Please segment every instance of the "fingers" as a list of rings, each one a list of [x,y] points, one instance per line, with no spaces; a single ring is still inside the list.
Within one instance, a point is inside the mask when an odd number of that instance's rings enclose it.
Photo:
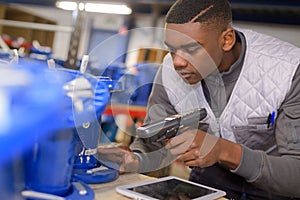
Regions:
[[[193,150],[195,151],[190,151],[182,155],[178,158],[178,161],[181,162],[187,166],[191,166],[206,167],[211,166],[214,162],[213,160],[212,162],[210,157],[204,157],[200,155],[200,150]]]
[[[170,150],[171,154],[176,155],[178,155],[187,151],[193,143],[195,137],[197,132],[196,130],[189,130],[173,138],[167,143],[166,148]]]
[[[208,167],[218,162],[219,155],[220,151],[219,152],[218,142],[220,138],[217,137],[209,134],[205,134],[203,140],[203,141],[200,145],[193,145],[185,152],[178,158],[178,161],[183,162],[185,165],[190,166]]]
[[[204,168],[204,167],[208,167],[214,164],[211,163],[209,162],[204,158],[200,158],[199,156],[199,158],[194,160],[186,161],[183,163],[187,166],[196,166]]]
[[[128,172],[137,172],[139,169],[139,161],[135,154],[126,148],[122,147],[124,146],[119,147],[105,146],[99,146],[97,150],[98,157],[100,161],[105,162],[109,161],[110,162],[117,163],[118,167],[118,169],[121,173]]]
[[[200,158],[200,150],[196,149],[189,151],[183,154],[179,157],[178,156],[178,161],[185,163],[188,161],[191,161],[196,160]]]
[[[120,171],[122,172],[126,172],[130,173],[134,172],[138,172],[139,168],[139,161],[135,154],[134,154],[130,152],[127,152],[129,153],[125,154],[125,162],[120,167]]]
[[[102,160],[106,160],[111,162],[115,162],[119,164],[123,162],[125,155],[127,151],[117,147],[108,148],[106,147],[98,147],[97,151],[98,157],[98,158]]]
[[[199,154],[201,157],[205,157],[206,156],[211,152],[212,152],[215,147],[216,147],[217,143],[220,138],[217,137],[213,135],[209,134],[205,134],[205,135],[202,145],[201,145]]]
[[[176,145],[172,144],[172,142],[169,142],[171,143],[167,145],[166,148],[169,149],[170,153],[175,156],[178,155],[179,155],[187,151],[190,145],[189,143],[183,143]]]

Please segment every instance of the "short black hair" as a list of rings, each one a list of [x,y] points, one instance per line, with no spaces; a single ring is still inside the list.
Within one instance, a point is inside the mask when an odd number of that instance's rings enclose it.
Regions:
[[[226,0],[177,0],[171,7],[168,12],[166,16],[166,23],[184,24],[190,22],[197,22],[208,25],[213,25],[217,26],[221,28],[226,28],[228,24],[232,22],[232,13],[229,2]]]

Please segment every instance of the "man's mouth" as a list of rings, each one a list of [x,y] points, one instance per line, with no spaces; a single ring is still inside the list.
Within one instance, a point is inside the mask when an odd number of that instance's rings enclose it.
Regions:
[[[192,73],[188,72],[178,72],[178,73],[182,78],[187,79],[191,77],[192,75]]]

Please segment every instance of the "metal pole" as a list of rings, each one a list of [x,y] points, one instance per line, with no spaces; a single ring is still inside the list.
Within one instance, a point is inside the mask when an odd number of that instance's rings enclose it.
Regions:
[[[77,59],[79,46],[80,42],[82,27],[82,25],[84,17],[84,11],[78,9],[73,11],[74,30],[73,31],[71,35],[69,48],[68,57],[66,63],[65,62],[65,67],[71,69],[77,69]]]

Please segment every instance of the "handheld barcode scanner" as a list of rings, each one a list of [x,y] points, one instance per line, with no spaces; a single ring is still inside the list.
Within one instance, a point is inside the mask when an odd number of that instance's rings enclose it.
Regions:
[[[205,108],[197,108],[197,109],[187,112],[179,114],[173,115],[162,120],[147,124],[144,125],[138,128],[137,129],[137,136],[141,138],[146,142],[157,142],[175,137],[176,136],[189,129],[198,129],[198,127],[202,124],[201,120],[202,120],[207,116],[207,112]]]

